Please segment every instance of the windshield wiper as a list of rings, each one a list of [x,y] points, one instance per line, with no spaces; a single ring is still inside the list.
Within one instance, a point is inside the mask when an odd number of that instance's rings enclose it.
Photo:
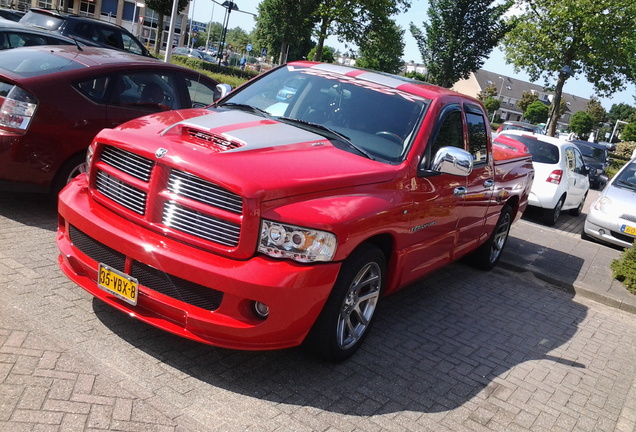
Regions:
[[[270,114],[266,111],[260,108],[251,105],[239,103],[227,102],[218,107],[224,107],[246,111],[247,111],[261,115],[265,117],[270,117]]]
[[[376,160],[367,151],[354,144],[350,139],[350,138],[343,134],[326,126],[320,124],[314,123],[299,119],[289,117],[281,116],[275,118],[278,120],[289,123],[306,126],[312,129],[317,129],[323,132],[322,135],[328,138],[328,136],[325,136],[324,131],[328,134],[333,136],[343,142],[347,144],[354,149],[364,156],[372,160]]]
[[[636,188],[636,184],[633,183],[625,180],[618,180],[617,182],[624,185],[632,188]]]

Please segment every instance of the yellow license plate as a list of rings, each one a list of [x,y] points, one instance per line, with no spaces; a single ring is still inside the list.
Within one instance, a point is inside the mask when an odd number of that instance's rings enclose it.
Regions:
[[[134,278],[108,266],[99,262],[98,283],[99,287],[125,301],[133,305],[137,305],[138,293],[138,281]]]
[[[626,226],[628,225],[623,225],[621,228],[621,232],[635,236],[636,236],[636,227]]]

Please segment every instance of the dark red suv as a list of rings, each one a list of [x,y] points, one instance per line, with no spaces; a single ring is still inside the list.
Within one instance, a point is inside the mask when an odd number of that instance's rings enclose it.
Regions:
[[[113,127],[139,116],[167,110],[208,106],[220,95],[222,85],[217,88],[217,81],[191,70],[150,58],[104,48],[48,46],[23,48],[0,51],[0,189],[5,190],[56,194],[82,167],[86,149],[100,129]]]

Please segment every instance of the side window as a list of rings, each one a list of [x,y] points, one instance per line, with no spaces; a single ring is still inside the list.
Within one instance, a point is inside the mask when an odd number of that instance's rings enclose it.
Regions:
[[[175,96],[173,89],[177,88],[174,76],[170,74],[146,72],[135,72],[119,75],[115,80],[109,104],[125,107],[149,110],[155,112],[178,108],[178,100]]]
[[[101,27],[97,29],[98,39],[99,43],[104,43],[110,46],[117,48],[123,48],[122,40],[121,39],[121,34],[117,31],[109,28]]]
[[[569,147],[565,149],[565,153],[566,167],[568,171],[575,171],[576,167],[576,163],[575,152],[573,148]]]
[[[575,160],[575,172],[580,174],[585,166],[585,164],[584,159],[581,153],[578,149],[579,148],[573,148]]]
[[[447,147],[449,146],[464,149],[463,127],[462,120],[462,112],[458,109],[446,114],[444,118],[431,148],[430,159],[433,160],[435,154],[443,147]]]
[[[136,54],[143,55],[143,51],[142,47],[138,42],[138,41],[134,39],[129,35],[125,33],[122,33],[121,36],[123,44],[123,47],[125,50]]]
[[[469,150],[473,157],[474,163],[482,163],[487,161],[488,153],[488,144],[486,124],[483,115],[467,111],[466,116],[468,132],[468,138]]]
[[[198,78],[199,77],[187,75],[186,78],[186,83],[191,103],[191,107],[196,108],[205,107],[212,104],[216,98],[215,96],[216,86],[212,87],[206,83],[200,82]]]
[[[97,103],[105,103],[106,95],[106,91],[111,77],[99,77],[81,81],[74,86],[83,94],[92,100]]]

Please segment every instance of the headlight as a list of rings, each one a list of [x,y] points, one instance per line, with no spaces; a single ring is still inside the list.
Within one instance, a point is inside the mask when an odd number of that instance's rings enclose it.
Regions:
[[[90,172],[92,160],[94,153],[94,144],[92,144],[87,148],[86,158],[85,163],[86,161],[86,168],[85,172],[87,180],[89,180],[90,176]]]
[[[612,213],[611,212],[612,201],[610,199],[605,196],[602,196],[596,200],[592,205],[592,209],[608,214]]]
[[[288,258],[300,262],[331,261],[336,252],[337,240],[335,235],[329,232],[294,226],[266,220],[263,220],[261,226],[261,236],[258,251],[272,257],[281,258]]]

